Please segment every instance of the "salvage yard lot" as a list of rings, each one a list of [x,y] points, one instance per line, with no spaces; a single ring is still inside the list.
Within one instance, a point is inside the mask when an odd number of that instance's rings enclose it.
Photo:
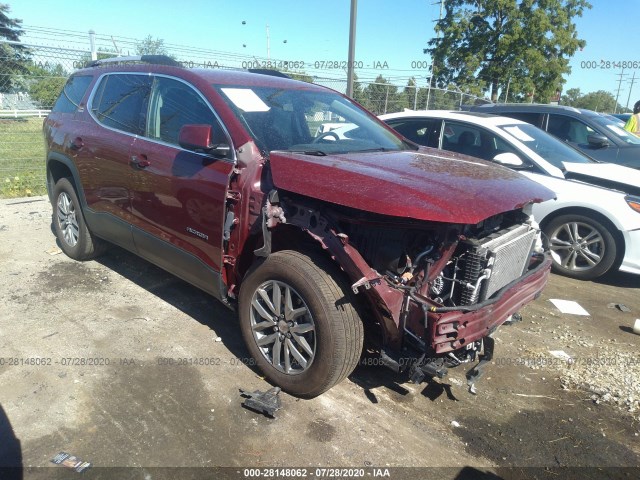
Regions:
[[[468,394],[462,368],[451,370],[448,377],[430,384],[412,385],[368,357],[349,379],[315,400],[301,400],[282,394],[283,409],[272,420],[242,408],[238,390],[266,390],[270,386],[261,379],[242,342],[234,314],[207,295],[117,247],[97,261],[77,263],[57,253],[48,201],[40,198],[0,200],[0,416],[4,410],[11,428],[0,432],[3,441],[13,433],[20,443],[18,458],[25,467],[48,467],[52,458],[62,450],[94,464],[86,478],[97,475],[101,467],[359,467],[451,467],[445,470],[391,471],[391,478],[479,478],[480,472],[493,472],[501,478],[566,478],[555,467],[637,467],[640,459],[640,412],[636,410],[640,389],[640,337],[630,332],[635,318],[640,318],[640,277],[619,273],[597,282],[580,282],[553,275],[542,297],[522,311],[523,321],[503,327],[497,332],[495,361],[478,385],[478,396]],[[578,478],[637,478],[637,470],[606,470],[591,468],[574,472]],[[562,315],[548,300],[553,298],[576,300],[591,316]],[[46,469],[25,469],[24,478],[48,478],[66,473],[64,468],[52,466]],[[551,356],[549,350],[562,350],[575,359],[570,365]],[[625,304],[629,313],[609,304]]]

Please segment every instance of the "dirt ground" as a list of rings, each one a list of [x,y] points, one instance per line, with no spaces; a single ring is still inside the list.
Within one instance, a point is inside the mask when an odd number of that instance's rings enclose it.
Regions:
[[[496,334],[496,355],[475,395],[468,393],[463,368],[453,370],[442,380],[415,386],[384,367],[360,366],[348,380],[316,399],[302,401],[282,393],[283,407],[272,420],[241,407],[240,391],[270,388],[251,364],[233,313],[204,293],[117,247],[97,261],[78,263],[59,253],[51,228],[51,207],[44,197],[0,201],[0,464],[20,464],[23,471],[0,470],[0,478],[181,478],[209,474],[211,478],[254,478],[260,476],[354,478],[389,474],[390,478],[640,478],[640,415],[637,409],[640,375],[640,336],[630,331],[635,319],[640,317],[640,277],[618,273],[596,282],[579,282],[554,275],[542,296],[522,311],[523,321],[503,326]],[[94,465],[82,475],[50,462],[59,452],[68,452]],[[591,315],[562,314],[550,299],[576,300]],[[167,470],[159,467],[230,467],[222,470],[193,469]],[[548,352],[562,349],[573,361],[559,360]],[[304,471],[269,471],[269,467],[301,467]],[[329,471],[340,466],[352,471]]]

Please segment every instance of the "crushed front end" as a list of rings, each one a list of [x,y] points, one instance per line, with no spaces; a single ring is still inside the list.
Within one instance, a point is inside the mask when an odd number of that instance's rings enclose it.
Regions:
[[[467,374],[470,390],[474,393],[474,384],[481,376],[484,365],[491,360],[493,353],[493,340],[491,335],[525,305],[539,296],[548,279],[551,263],[550,256],[543,251],[538,228],[524,211],[518,210],[492,217],[476,225],[447,225],[424,231],[410,229],[405,235],[404,241],[392,242],[377,248],[377,252],[387,252],[383,278],[387,284],[403,293],[403,301],[398,320],[401,348],[383,348],[380,353],[385,364],[398,371],[407,371],[413,381],[417,383],[434,376],[444,377],[448,368],[479,361]],[[363,245],[358,246],[361,253],[369,250]],[[396,255],[387,256],[394,245]],[[375,269],[382,267],[379,261],[374,260]],[[357,234],[349,237],[358,245]],[[368,232],[367,243],[371,243],[372,232]],[[405,245],[400,255],[398,245]]]
[[[265,210],[265,227],[285,222],[300,227],[320,243],[353,281],[353,290],[358,293],[366,312],[366,329],[378,333],[370,336],[383,363],[396,371],[407,373],[414,382],[445,375],[448,368],[480,361],[467,375],[471,391],[493,352],[492,333],[525,305],[538,297],[546,284],[551,266],[550,256],[542,248],[539,230],[530,215],[530,206],[492,216],[475,225],[415,221],[364,213],[338,207],[329,209],[300,202],[286,195],[281,201],[276,195]]]

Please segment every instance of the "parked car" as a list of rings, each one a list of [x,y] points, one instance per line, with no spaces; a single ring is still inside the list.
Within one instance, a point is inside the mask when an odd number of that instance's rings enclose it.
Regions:
[[[615,115],[603,113],[599,113],[601,115],[607,119],[612,121],[613,123],[618,125],[622,127],[623,128],[626,122],[622,120],[619,115]]]
[[[593,111],[564,106],[533,104],[486,104],[469,107],[471,111],[500,115],[518,119],[534,125],[542,129],[575,147],[596,160],[618,164],[633,168],[640,169],[640,138],[624,130],[619,124]]]
[[[624,123],[626,124],[627,120],[628,121],[632,114],[630,113],[623,113],[619,114],[613,114],[611,115],[619,119]]]
[[[534,206],[533,214],[549,241],[554,262],[553,271],[578,279],[594,279],[613,269],[640,274],[640,171],[617,165],[596,162],[539,129],[523,121],[480,113],[433,111],[417,111],[384,115],[380,117],[406,138],[419,144],[465,154],[507,166],[555,191],[557,198]]]
[[[54,212],[54,229],[62,249],[71,259],[86,260],[100,254],[107,241],[125,248],[204,290],[238,312],[241,331],[249,351],[268,380],[296,396],[316,397],[349,375],[359,362],[365,336],[369,347],[379,350],[381,361],[395,370],[406,369],[415,381],[446,373],[446,367],[473,361],[484,348],[486,364],[492,353],[491,333],[521,307],[539,295],[547,280],[552,260],[538,246],[539,231],[531,224],[531,203],[552,198],[553,192],[504,167],[482,164],[456,154],[436,154],[407,141],[348,98],[326,88],[285,78],[282,74],[182,68],[167,57],[148,56],[102,60],[72,74],[44,124],[48,189]],[[358,138],[336,138],[331,131],[313,136],[326,117],[357,125]]]

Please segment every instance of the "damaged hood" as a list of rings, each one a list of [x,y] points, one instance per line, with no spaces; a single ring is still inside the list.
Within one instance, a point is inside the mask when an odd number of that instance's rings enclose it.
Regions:
[[[315,156],[274,150],[269,154],[274,184],[277,188],[340,205],[384,215],[450,223],[475,224],[493,215],[519,208],[530,202],[541,202],[555,197],[553,192],[513,171],[484,161],[451,153],[424,148],[417,151],[382,152],[369,152]]]
[[[577,163],[563,162],[565,169],[564,174],[566,179],[573,179],[601,187],[619,190],[629,194],[640,195],[640,170],[635,169],[616,164],[606,163]]]

